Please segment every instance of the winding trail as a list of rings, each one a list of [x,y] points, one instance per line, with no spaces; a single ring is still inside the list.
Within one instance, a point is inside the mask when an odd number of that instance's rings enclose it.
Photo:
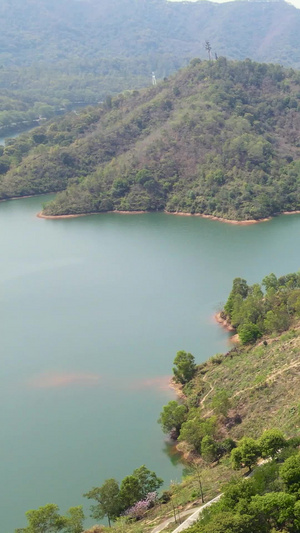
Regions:
[[[206,374],[203,378],[203,381],[208,383],[208,384],[210,387],[210,389],[205,395],[200,402],[200,405],[203,409],[204,403],[209,395],[213,392],[214,388],[214,387],[211,382],[207,381],[206,376]]]
[[[279,370],[268,376],[264,382],[251,386],[236,392],[232,397],[233,398],[247,391],[249,391],[255,389],[260,386],[264,383],[268,383],[273,381],[277,376],[281,375],[292,368],[296,368],[296,367],[300,366],[300,361],[298,360],[294,360],[293,362],[288,365],[286,365]]]
[[[274,372],[269,376],[268,376],[264,382],[258,383],[249,387],[247,387],[236,392],[231,397],[234,398],[245,392],[255,389],[259,387],[264,383],[268,383],[273,381],[276,377],[281,375],[285,372],[293,368],[300,366],[300,360],[294,360],[289,364],[284,366],[279,370]],[[210,387],[210,389],[205,395],[200,402],[200,406],[203,408],[206,400],[209,395],[213,392],[215,388],[211,382],[207,381],[206,376],[204,376],[203,381],[207,382]]]

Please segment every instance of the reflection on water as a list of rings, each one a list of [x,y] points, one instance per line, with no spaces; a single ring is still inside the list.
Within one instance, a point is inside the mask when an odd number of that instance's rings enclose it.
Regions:
[[[184,463],[183,459],[182,458],[182,454],[179,453],[174,442],[167,440],[164,443],[163,451],[169,458],[171,462],[174,466]]]

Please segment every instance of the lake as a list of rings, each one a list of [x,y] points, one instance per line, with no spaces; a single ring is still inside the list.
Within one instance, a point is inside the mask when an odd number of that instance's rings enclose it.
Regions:
[[[2,409],[0,413],[1,487],[0,512],[2,533],[12,533],[16,527],[25,527],[24,511],[49,503],[57,503],[63,513],[68,507],[81,504],[90,505],[81,495],[111,476],[119,480],[144,463],[167,482],[181,479],[182,467],[170,460],[165,439],[156,421],[163,405],[174,397],[168,383],[176,353],[180,348],[192,352],[198,364],[214,354],[228,350],[228,334],[212,320],[214,313],[227,298],[234,277],[241,276],[253,283],[272,271],[279,275],[298,270],[300,261],[300,215],[283,216],[266,223],[249,226],[234,226],[195,217],[179,217],[162,214],[127,215],[109,214],[62,220],[46,220],[35,217],[45,198],[39,197],[0,203],[1,287],[1,328],[0,393]]]
[[[4,146],[7,139],[14,139],[18,137],[23,133],[27,132],[39,126],[40,125],[38,121],[34,121],[34,123],[23,127],[22,129],[18,128],[14,129],[15,128],[8,129],[4,135],[3,130],[0,134],[0,146]]]

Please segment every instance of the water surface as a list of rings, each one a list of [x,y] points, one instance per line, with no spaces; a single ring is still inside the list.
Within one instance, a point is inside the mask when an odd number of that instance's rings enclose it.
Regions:
[[[211,319],[220,303],[226,299],[234,277],[241,276],[253,283],[272,271],[278,274],[299,270],[300,216],[278,217],[270,222],[246,227],[228,225],[199,218],[176,217],[163,214],[125,215],[111,214],[53,221],[35,218],[44,199],[40,197],[0,203],[1,291],[1,320],[0,399],[2,407],[0,413],[1,487],[0,514],[3,533],[12,533],[14,529],[25,525],[25,510],[49,503],[57,503],[64,512],[68,507],[85,503],[82,494],[111,476],[120,479],[144,463],[167,481],[181,478],[181,465],[173,465],[167,453],[164,437],[156,421],[162,406],[173,397],[167,385],[174,357],[179,349],[191,351],[199,363],[217,352],[227,350],[228,335]]]

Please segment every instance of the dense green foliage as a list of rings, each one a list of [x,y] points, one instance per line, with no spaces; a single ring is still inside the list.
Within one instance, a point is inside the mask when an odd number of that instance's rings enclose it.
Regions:
[[[107,516],[109,524],[120,514],[121,510],[121,505],[119,495],[119,483],[114,479],[112,478],[105,481],[101,487],[95,487],[88,492],[84,496],[97,502],[97,504],[91,506],[91,516],[97,520],[103,518]]]
[[[278,458],[258,468],[251,479],[239,480],[233,480],[224,488],[224,494],[219,502],[206,510],[202,519],[194,526],[188,529],[188,533],[250,533],[273,533],[277,531],[295,533],[299,531],[300,525],[300,498],[299,494],[300,482],[300,456],[298,450],[291,446],[277,457]]]
[[[107,516],[109,524],[127,510],[131,506],[137,502],[144,503],[148,495],[152,496],[149,501],[151,502],[155,501],[154,496],[163,483],[163,480],[143,465],[133,471],[132,475],[125,477],[120,484],[113,478],[106,480],[101,487],[94,487],[88,493],[84,494],[85,497],[96,502],[91,508],[91,516],[97,520]],[[27,527],[16,530],[16,533],[82,533],[83,529],[83,522],[85,517],[81,506],[70,508],[65,516],[60,515],[58,506],[54,504],[48,504],[36,510],[31,510],[26,513],[28,523]]]
[[[176,438],[178,437],[181,427],[187,416],[187,408],[184,404],[180,405],[177,401],[172,400],[165,406],[164,406],[159,418],[158,421],[161,425],[164,432],[166,433],[170,433]]]
[[[70,508],[66,516],[60,515],[58,506],[54,504],[48,504],[36,510],[30,510],[25,513],[28,521],[28,527],[16,530],[16,533],[55,533],[59,532],[66,533],[82,533],[83,529],[83,522],[85,517],[81,506]]]
[[[297,9],[283,2],[271,3],[238,2],[219,5],[207,2],[189,3],[168,2],[164,0],[95,0],[78,2],[74,0],[1,0],[0,9],[0,129],[37,118],[41,115],[48,118],[59,111],[81,104],[96,104],[110,94],[150,84],[152,70],[161,79],[186,64],[187,60],[199,55],[207,57],[204,45],[205,38],[212,38],[213,53],[223,54],[234,59],[252,58],[261,61],[271,61],[296,67],[300,67],[299,14]]]
[[[163,480],[143,465],[134,470],[132,474],[125,477],[120,484],[114,479],[107,479],[101,487],[95,487],[88,492],[84,496],[97,502],[96,504],[91,506],[91,516],[96,519],[100,519],[107,515],[109,524],[137,502],[145,500],[148,494],[156,492],[163,484]]]
[[[266,333],[270,334],[287,330],[291,325],[295,317],[299,317],[300,311],[300,272],[277,278],[273,273],[263,279],[262,285],[256,284],[249,286],[246,281],[240,278],[236,278],[233,282],[233,287],[224,308],[223,314],[237,330],[242,344],[247,344],[254,341]]]
[[[184,385],[192,379],[195,374],[196,370],[195,358],[192,354],[181,350],[177,354],[174,360],[174,364],[173,371],[175,381]]]
[[[252,470],[252,466],[256,464],[259,457],[261,453],[260,448],[257,442],[253,439],[248,437],[244,437],[238,444],[238,446],[231,451],[231,457],[232,465],[234,469],[239,469],[243,467],[248,467],[250,472]]]
[[[43,211],[49,215],[77,214],[113,210],[162,210],[209,214],[234,219],[256,219],[282,211],[300,209],[300,171],[298,134],[300,85],[300,74],[274,65],[261,65],[250,61],[230,62],[221,58],[213,62],[194,60],[191,65],[170,79],[148,90],[110,99],[101,108],[89,109],[82,114],[69,116],[42,127],[9,143],[0,159],[0,198],[66,189]]]

